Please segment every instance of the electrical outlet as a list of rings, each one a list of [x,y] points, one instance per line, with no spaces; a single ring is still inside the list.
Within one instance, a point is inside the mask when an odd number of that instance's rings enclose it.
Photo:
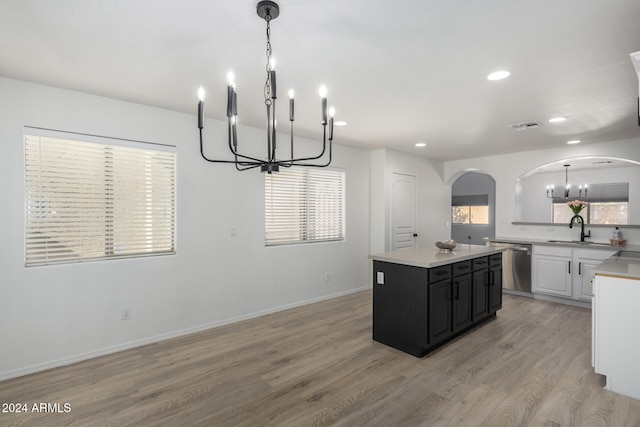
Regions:
[[[331,280],[331,274],[330,272],[326,272],[325,275],[325,281],[328,282]]]
[[[131,317],[131,312],[129,308],[122,308],[121,311],[121,319],[124,320],[129,320]]]
[[[377,276],[376,278],[377,284],[382,285],[384,284],[384,272],[377,272]]]

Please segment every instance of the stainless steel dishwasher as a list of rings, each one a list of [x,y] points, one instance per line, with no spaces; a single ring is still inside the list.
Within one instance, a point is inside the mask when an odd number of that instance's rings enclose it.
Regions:
[[[513,294],[532,297],[531,263],[532,245],[508,242],[491,241],[489,246],[505,248],[502,259],[502,270],[503,292]]]

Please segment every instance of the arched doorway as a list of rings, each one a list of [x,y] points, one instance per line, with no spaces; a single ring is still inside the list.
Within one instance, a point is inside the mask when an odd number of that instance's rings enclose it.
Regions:
[[[496,188],[495,181],[490,175],[479,172],[467,172],[457,178],[452,185],[452,201],[451,238],[460,243],[484,245],[486,237],[495,238],[495,200]]]

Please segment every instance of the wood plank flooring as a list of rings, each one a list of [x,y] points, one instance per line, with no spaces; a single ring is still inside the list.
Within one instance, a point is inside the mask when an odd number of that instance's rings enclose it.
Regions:
[[[590,363],[590,310],[508,295],[496,318],[423,358],[419,359],[371,340],[372,293],[366,291],[298,308],[0,383],[0,403],[32,403],[70,403],[70,413],[0,413],[1,426],[420,426],[640,426],[640,402],[603,390],[604,378],[594,373]]]

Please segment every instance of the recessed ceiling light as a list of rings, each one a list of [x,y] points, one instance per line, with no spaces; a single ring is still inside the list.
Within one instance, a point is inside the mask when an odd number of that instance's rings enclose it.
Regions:
[[[564,116],[557,116],[559,117],[554,117],[548,120],[549,123],[557,123],[562,122],[568,119]]]
[[[347,122],[345,121],[337,121],[333,124],[336,126],[346,126],[347,124]]]
[[[581,140],[571,140],[566,142],[568,143],[566,144],[577,144],[581,142]]]
[[[501,80],[506,78],[510,76],[510,72],[506,70],[500,70],[494,72],[490,74],[487,78],[492,81]]]
[[[417,147],[425,147],[426,145],[427,144],[423,142],[419,142],[414,145]]]

